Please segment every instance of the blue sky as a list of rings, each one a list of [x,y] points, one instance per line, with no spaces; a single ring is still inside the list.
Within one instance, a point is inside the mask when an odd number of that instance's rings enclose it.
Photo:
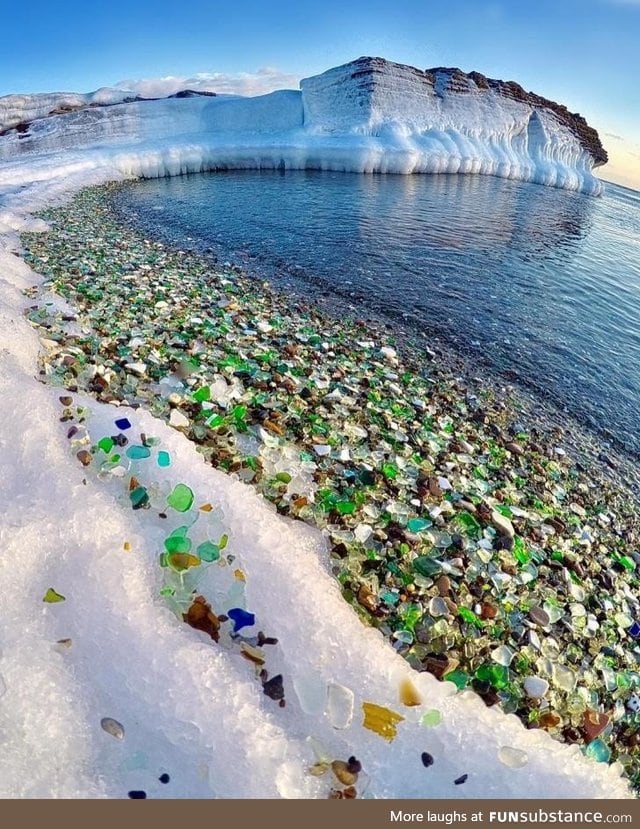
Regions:
[[[599,131],[612,159],[602,176],[640,188],[640,0],[490,0],[332,0],[201,2],[113,0],[97,4],[76,0],[55,3],[32,0],[2,14],[3,47],[0,53],[0,94],[62,90],[89,91],[127,79],[143,79],[175,75],[187,78],[198,73],[222,73],[233,84],[239,73],[252,73],[269,66],[267,86],[294,85],[297,79],[368,53],[423,67],[443,65],[478,70],[492,77],[517,80],[524,87],[566,104],[573,111],[580,111]]]

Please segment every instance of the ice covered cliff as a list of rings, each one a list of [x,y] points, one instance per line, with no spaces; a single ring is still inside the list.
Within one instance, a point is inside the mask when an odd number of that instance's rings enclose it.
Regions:
[[[608,160],[596,132],[579,116],[510,82],[497,81],[455,69],[422,70],[367,56],[302,81],[299,89],[250,98],[193,94],[158,100],[129,99],[125,90],[101,90],[90,95],[8,96],[0,99],[0,193],[27,187],[32,198],[34,183],[42,194],[83,184],[139,176],[152,177],[227,168],[323,169],[375,173],[483,173],[597,194],[603,189],[592,169]]]

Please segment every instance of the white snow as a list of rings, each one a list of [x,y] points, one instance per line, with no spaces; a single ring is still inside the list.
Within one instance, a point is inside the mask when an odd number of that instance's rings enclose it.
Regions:
[[[377,798],[499,797],[596,798],[631,797],[619,765],[598,764],[539,730],[526,730],[517,718],[486,707],[478,697],[412,671],[375,630],[363,627],[326,568],[326,547],[321,534],[282,518],[249,487],[209,467],[183,434],[144,412],[102,405],[74,394],[75,404],[88,407],[87,427],[91,444],[114,431],[114,419],[127,414],[135,434],[155,435],[172,457],[172,466],[161,470],[152,458],[138,463],[140,480],[152,485],[158,502],[179,481],[193,488],[196,506],[209,501],[214,511],[200,514],[194,534],[228,535],[233,565],[208,567],[198,588],[219,612],[238,605],[256,614],[256,627],[280,642],[265,647],[269,674],[283,673],[287,704],[283,709],[263,694],[252,665],[229,640],[217,644],[180,621],[160,594],[163,570],[157,564],[165,535],[186,521],[171,509],[163,522],[156,509],[133,511],[120,477],[102,477],[80,465],[67,438],[57,391],[36,379],[36,358],[40,342],[21,314],[30,301],[21,292],[39,281],[20,258],[16,230],[44,228],[31,212],[87,184],[134,175],[158,175],[217,164],[270,164],[310,158],[312,140],[302,139],[302,100],[294,92],[234,104],[198,99],[112,107],[101,121],[93,118],[98,109],[48,119],[32,146],[5,159],[0,168],[0,499],[0,740],[0,797],[123,797],[131,789],[144,789],[150,797],[327,797],[332,772],[317,778],[306,771],[319,759],[359,758],[364,770],[357,785],[361,796]],[[363,727],[363,702],[386,706],[404,716],[392,743]],[[398,696],[402,679],[411,679],[423,701],[416,709],[403,706]],[[70,122],[77,123],[77,149],[55,150]],[[125,738],[118,741],[99,726],[105,716],[124,726]],[[444,717],[437,728],[421,725],[420,716],[436,708]],[[342,136],[345,160],[358,140],[373,141],[373,136]],[[52,586],[66,601],[47,605],[42,598]],[[424,768],[421,752],[432,753],[435,765]],[[470,775],[464,786],[452,784],[463,773]],[[157,778],[166,771],[172,780],[165,786]],[[267,131],[277,117],[277,132]]]
[[[128,97],[135,97],[136,92],[105,87],[88,94],[63,92],[7,95],[0,97],[0,132],[9,129],[19,124],[28,122],[51,115],[53,113],[78,110],[93,105],[98,107],[120,102]]]

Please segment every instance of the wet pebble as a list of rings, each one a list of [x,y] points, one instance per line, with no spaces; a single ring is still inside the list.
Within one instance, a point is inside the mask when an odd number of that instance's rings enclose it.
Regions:
[[[110,717],[101,718],[101,726],[104,731],[115,738],[120,740],[124,739],[125,731],[121,723]]]

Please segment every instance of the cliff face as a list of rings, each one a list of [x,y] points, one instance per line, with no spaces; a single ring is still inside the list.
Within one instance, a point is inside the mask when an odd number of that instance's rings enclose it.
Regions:
[[[303,94],[308,92],[307,115],[312,122],[320,102],[311,100],[311,96],[325,95],[331,98],[334,111],[340,108],[338,99],[349,89],[348,96],[352,98],[355,112],[373,122],[400,118],[414,122],[422,109],[425,116],[422,129],[445,128],[450,127],[445,110],[455,110],[459,116],[461,108],[450,105],[456,99],[467,109],[467,116],[472,115],[477,101],[484,114],[495,117],[484,124],[473,124],[473,118],[463,117],[456,125],[457,129],[467,121],[470,128],[490,129],[502,120],[501,106],[510,101],[518,106],[511,110],[529,117],[535,114],[556,122],[574,136],[581,148],[591,156],[594,167],[606,164],[608,157],[596,130],[579,114],[570,112],[567,107],[531,92],[527,92],[516,82],[491,79],[478,72],[466,73],[456,68],[437,67],[423,70],[376,57],[362,57],[357,60],[302,81]]]

